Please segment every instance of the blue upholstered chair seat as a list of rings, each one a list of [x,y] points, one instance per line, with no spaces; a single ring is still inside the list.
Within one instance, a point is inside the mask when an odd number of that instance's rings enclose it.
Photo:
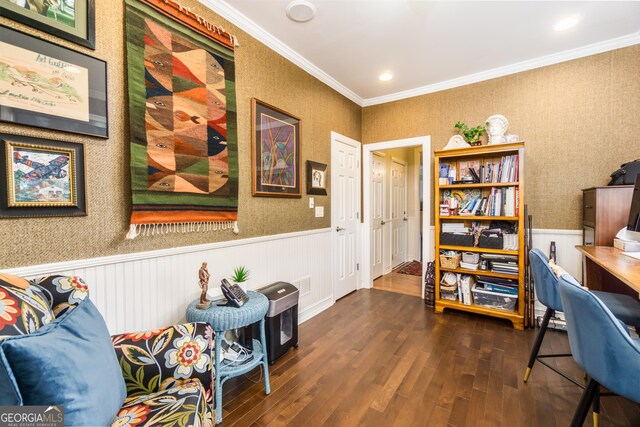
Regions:
[[[571,427],[582,426],[591,403],[598,397],[600,384],[612,392],[636,402],[640,404],[640,340],[631,338],[626,329],[597,295],[583,288],[570,275],[566,274],[559,278],[559,290],[564,310],[570,347],[576,363],[591,377],[574,414]]]
[[[592,291],[593,294],[600,299],[605,306],[613,313],[615,317],[625,323],[626,325],[640,328],[640,301],[634,300],[631,296],[606,292],[596,291]]]

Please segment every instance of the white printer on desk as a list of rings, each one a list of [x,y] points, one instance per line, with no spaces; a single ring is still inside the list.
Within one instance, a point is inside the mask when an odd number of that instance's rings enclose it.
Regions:
[[[640,241],[631,239],[628,238],[628,232],[626,227],[619,231],[614,239],[613,246],[616,248],[621,250],[625,252],[640,252]]]
[[[626,227],[618,232],[614,240],[614,247],[615,247],[625,252],[640,252],[640,175],[636,176],[636,177],[629,215],[628,223]]]

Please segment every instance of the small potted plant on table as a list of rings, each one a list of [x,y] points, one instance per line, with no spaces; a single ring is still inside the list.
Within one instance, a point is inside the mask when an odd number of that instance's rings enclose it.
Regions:
[[[243,291],[247,292],[247,286],[245,282],[249,279],[249,271],[246,267],[242,266],[238,266],[233,270],[233,274],[230,278],[233,282],[239,285]]]

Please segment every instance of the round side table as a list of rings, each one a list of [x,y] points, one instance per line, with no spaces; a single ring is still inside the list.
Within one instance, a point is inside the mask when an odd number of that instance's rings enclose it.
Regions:
[[[268,299],[263,294],[248,290],[249,301],[239,308],[224,306],[217,306],[215,300],[210,308],[204,310],[196,308],[199,299],[194,300],[188,307],[186,311],[186,319],[190,322],[207,322],[215,332],[215,369],[216,425],[222,421],[222,386],[226,380],[247,373],[262,364],[264,369],[265,391],[266,395],[270,394],[265,327],[265,316],[269,307]],[[225,366],[221,364],[221,344],[225,330],[243,328],[259,321],[260,333],[260,340],[253,339],[253,360],[245,364],[237,366],[229,365]]]

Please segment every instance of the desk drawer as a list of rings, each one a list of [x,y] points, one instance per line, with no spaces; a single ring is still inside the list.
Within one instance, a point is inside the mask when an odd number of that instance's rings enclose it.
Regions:
[[[584,226],[583,229],[583,245],[586,246],[594,246],[595,244],[595,231],[593,227]]]
[[[596,190],[583,191],[583,224],[595,227],[596,213]]]

